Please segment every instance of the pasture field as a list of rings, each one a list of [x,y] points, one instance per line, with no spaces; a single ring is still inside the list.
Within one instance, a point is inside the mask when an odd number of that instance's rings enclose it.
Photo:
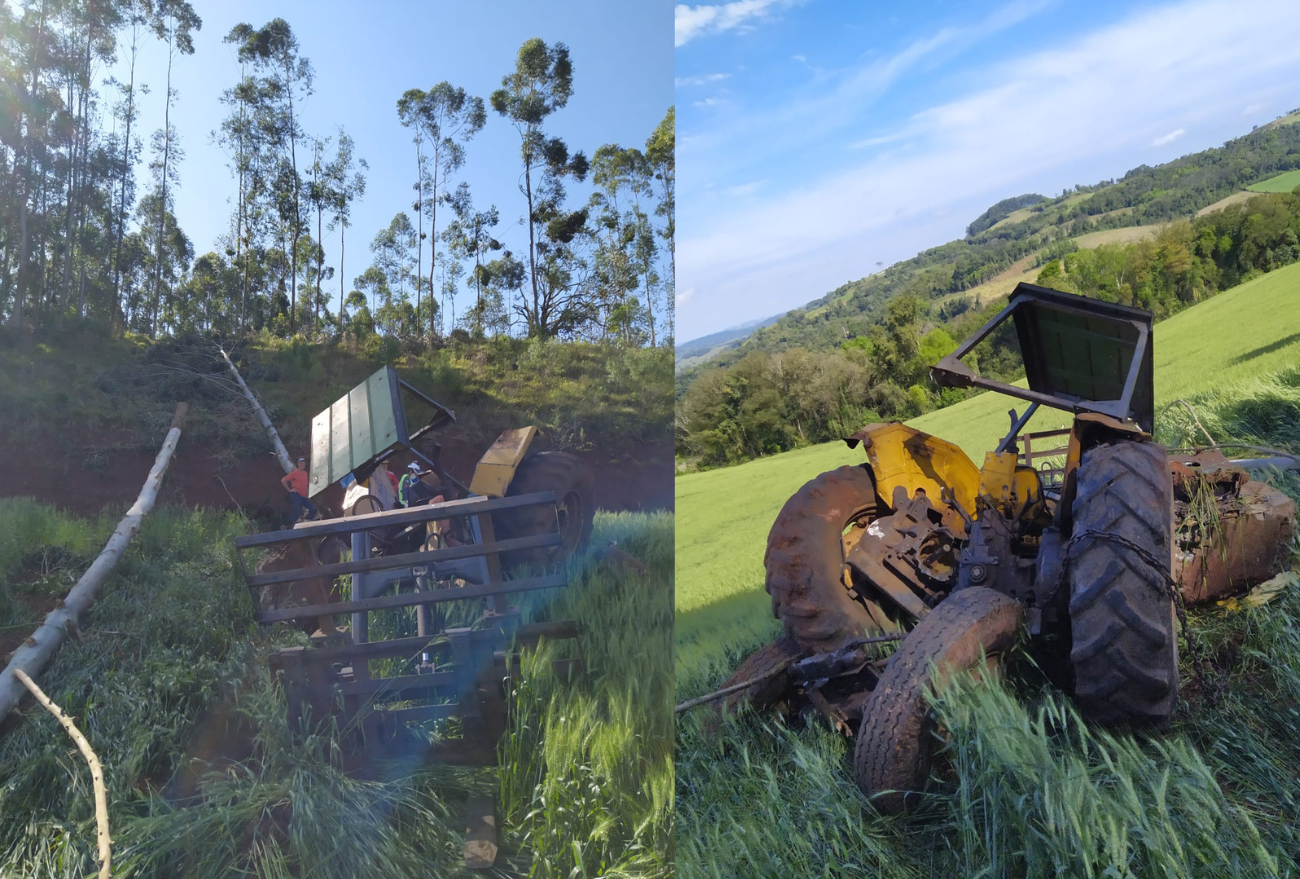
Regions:
[[[76,719],[105,766],[116,877],[483,876],[463,869],[464,802],[471,793],[496,793],[503,848],[492,877],[672,876],[672,514],[597,513],[593,546],[616,543],[648,565],[646,576],[610,570],[587,555],[571,561],[569,588],[558,594],[530,593],[517,601],[527,619],[578,619],[588,672],[583,681],[560,680],[549,670],[555,644],[524,660],[500,770],[434,766],[389,766],[374,780],[349,779],[334,767],[328,727],[305,738],[288,730],[283,693],[266,672],[265,653],[306,639],[294,629],[258,626],[229,542],[248,525],[235,514],[161,506],[150,515],[83,622],[83,637],[67,643],[41,677],[42,687]],[[33,707],[0,738],[0,876],[84,877],[96,873],[93,806],[89,773],[52,717]],[[27,499],[0,499],[0,617],[28,631],[40,616],[34,606],[61,595],[99,549],[119,516],[114,510],[94,519],[76,518]]]
[[[1129,244],[1155,237],[1165,224],[1153,224],[1151,225],[1122,227],[1114,229],[1108,229],[1077,236],[1075,240],[1081,249],[1093,249],[1105,244]]]
[[[1233,193],[1208,206],[1197,211],[1196,216],[1200,217],[1216,211],[1221,210],[1231,205],[1245,202],[1257,195],[1257,192],[1249,190],[1244,190]]]
[[[1248,189],[1257,192],[1291,192],[1296,186],[1300,186],[1300,170],[1292,170],[1248,186]]]
[[[1290,875],[1299,869],[1300,841],[1288,818],[1300,802],[1300,708],[1275,693],[1300,693],[1300,588],[1292,588],[1283,600],[1258,611],[1230,614],[1213,607],[1194,619],[1196,636],[1220,647],[1211,700],[1194,685],[1185,690],[1198,707],[1181,709],[1172,734],[1148,740],[1090,732],[1074,717],[1065,699],[1026,677],[1004,687],[951,696],[943,708],[953,739],[954,780],[945,793],[907,819],[881,819],[859,794],[851,779],[852,745],[815,720],[789,729],[773,718],[744,714],[718,731],[701,710],[679,720],[677,738],[678,872],[682,877],[827,875],[1099,875],[1117,863],[1128,876]],[[767,532],[781,505],[803,482],[822,471],[861,460],[861,453],[833,443],[677,479],[676,686],[678,700],[712,690],[740,659],[778,632],[763,585],[762,558]],[[1157,438],[1170,446],[1194,441],[1192,421],[1174,399],[1189,399],[1215,437],[1300,449],[1300,264],[1245,283],[1157,325],[1155,335]],[[994,393],[913,420],[914,426],[958,442],[978,464],[1006,430],[1008,409],[1025,405]],[[1066,417],[1053,413],[1034,420],[1037,430],[1067,425]],[[1300,496],[1300,479],[1274,477],[1294,497]]]

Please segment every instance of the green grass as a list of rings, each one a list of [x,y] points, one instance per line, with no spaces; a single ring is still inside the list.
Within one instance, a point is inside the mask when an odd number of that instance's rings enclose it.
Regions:
[[[289,628],[256,626],[246,588],[234,566],[229,540],[247,527],[237,516],[163,507],[150,514],[83,624],[84,637],[67,643],[39,679],[49,695],[74,716],[105,765],[117,876],[150,877],[469,875],[460,867],[465,798],[472,792],[497,792],[504,849],[494,876],[668,876],[672,870],[671,657],[672,514],[598,514],[594,546],[613,540],[650,566],[644,579],[610,571],[583,557],[571,564],[569,588],[548,603],[536,592],[520,605],[527,619],[576,618],[589,673],[582,682],[557,681],[547,660],[565,647],[551,644],[524,666],[500,771],[427,766],[399,767],[377,782],[352,779],[333,768],[328,730],[304,738],[287,727],[283,694],[266,673],[265,653],[303,639]],[[88,770],[54,719],[35,707],[0,735],[0,876],[81,877],[95,873],[95,836]],[[0,500],[0,611],[6,620],[25,614],[30,598],[61,596],[102,545],[116,518],[76,519],[27,500]]]
[[[1300,186],[1300,170],[1293,170],[1275,176],[1246,187],[1250,190],[1258,192],[1291,192],[1296,186]]]
[[[745,715],[719,732],[688,716],[678,727],[679,874],[685,877],[740,875],[1068,875],[1091,876],[1272,875],[1268,859],[1279,858],[1278,873],[1294,874],[1300,842],[1288,818],[1300,803],[1300,715],[1292,716],[1297,700],[1275,696],[1300,690],[1300,595],[1289,593],[1284,602],[1245,614],[1204,611],[1196,628],[1226,657],[1221,700],[1179,717],[1173,735],[1144,742],[1094,733],[1077,724],[1059,695],[1018,683],[1014,699],[999,689],[951,702],[957,782],[912,817],[895,821],[877,816],[852,785],[851,744],[812,721],[807,728],[787,729],[772,719]],[[678,477],[676,684],[678,700],[709,691],[747,654],[779,631],[763,587],[762,557],[768,529],[785,499],[815,474],[863,458],[836,442],[727,468]],[[1189,417],[1173,400],[1189,398],[1214,437],[1300,449],[1300,270],[1300,266],[1274,271],[1160,323],[1155,330],[1157,439],[1172,446],[1201,440]],[[958,443],[979,463],[1008,427],[1007,409],[1025,404],[990,392],[911,423]],[[1033,425],[1040,430],[1068,422],[1045,414]],[[1300,497],[1300,479],[1279,480],[1294,497]]]

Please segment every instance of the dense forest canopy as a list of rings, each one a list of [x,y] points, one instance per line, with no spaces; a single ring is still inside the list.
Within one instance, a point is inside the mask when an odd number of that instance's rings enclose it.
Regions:
[[[240,65],[213,114],[212,135],[230,157],[230,213],[226,231],[214,242],[193,242],[175,215],[175,192],[186,176],[184,142],[208,132],[178,132],[171,119],[180,96],[171,82],[172,63],[195,52],[194,34],[204,27],[198,9],[187,0],[25,0],[0,7],[0,320],[10,327],[47,329],[73,320],[150,337],[194,331],[221,333],[265,331],[277,336],[391,338],[427,343],[455,333],[582,339],[628,345],[670,345],[673,333],[673,110],[638,144],[568,144],[550,116],[582,85],[580,63],[563,43],[531,39],[500,59],[501,89],[476,96],[450,81],[395,90],[393,112],[412,137],[411,192],[367,192],[367,162],[344,127],[306,131],[302,108],[315,92],[315,66],[286,20],[239,23],[223,36]],[[518,165],[498,169],[503,178],[520,180],[518,205],[483,204],[460,171],[482,131],[518,138]],[[350,235],[354,207],[365,196],[390,201],[395,215],[386,227]],[[140,53],[152,42],[166,54],[166,82],[145,85],[136,75]],[[492,234],[515,211],[527,219],[528,243],[514,253]],[[141,108],[146,101],[161,105],[163,124],[157,131],[141,131]],[[570,196],[572,182],[591,183],[586,202]],[[126,76],[102,79],[110,67]]]
[[[1254,182],[1300,167],[1300,124],[1272,124],[1226,144],[1155,168],[1143,166],[1114,181],[1078,187],[1050,201],[1027,195],[999,202],[972,225],[973,235],[926,251],[879,274],[849,284],[759,330],[738,347],[678,375],[675,431],[678,457],[700,467],[728,464],[840,437],[873,420],[908,418],[961,400],[970,392],[938,389],[928,378],[928,367],[970,335],[1005,304],[1005,295],[982,303],[962,294],[1016,264],[1038,266],[1038,284],[1150,310],[1160,319],[1259,274],[1300,260],[1300,194],[1262,194],[1198,217],[1195,213]],[[973,352],[974,364],[985,375],[1010,381],[1023,375],[1014,338],[990,338]],[[1076,238],[1092,231],[1163,223],[1157,234],[1140,241],[1080,248]],[[1027,207],[1027,217],[1001,225],[997,222]]]

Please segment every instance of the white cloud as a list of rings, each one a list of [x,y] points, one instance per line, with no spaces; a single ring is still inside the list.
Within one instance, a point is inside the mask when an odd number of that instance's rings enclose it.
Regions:
[[[734,207],[716,198],[704,209],[679,204],[678,281],[684,288],[711,291],[678,315],[683,339],[740,317],[798,306],[851,277],[865,276],[877,260],[891,263],[960,234],[964,222],[995,200],[1036,186],[1046,190],[1124,172],[1150,143],[1168,143],[1189,130],[1220,141],[1237,133],[1241,94],[1250,94],[1267,107],[1287,100],[1288,88],[1300,75],[1300,3],[1281,8],[1265,0],[1189,0],[1130,16],[1118,23],[984,69],[963,71],[963,78],[981,85],[970,94],[916,113],[902,125],[913,142],[905,153],[873,153],[845,168],[807,162],[798,177],[773,178],[759,196]],[[745,134],[753,144],[786,135],[808,101],[802,93],[785,106],[774,108]],[[733,137],[712,143],[692,143],[719,167],[743,152],[743,140]],[[899,56],[869,65],[858,74],[881,81],[889,68],[906,69],[914,61]],[[816,133],[804,129],[770,165],[785,168]],[[942,31],[910,52],[913,60],[942,38]],[[706,160],[689,175],[718,176]],[[1268,18],[1271,27],[1259,30],[1253,23]]]
[[[792,56],[791,55],[791,60],[801,63],[807,63],[807,57],[801,54],[797,54]]]
[[[689,87],[696,87],[724,80],[730,77],[731,73],[712,73],[686,77],[679,77],[675,79],[675,86],[678,88]]]
[[[742,197],[751,195],[760,189],[767,181],[765,180],[756,180],[727,188],[726,192],[730,195],[738,197]]]
[[[1152,140],[1150,146],[1157,147],[1168,145],[1181,137],[1186,133],[1184,128],[1179,128]]]
[[[724,103],[722,99],[715,97],[708,97],[703,99],[692,102],[692,106],[704,108],[720,105],[720,104]]]
[[[680,47],[696,37],[711,33],[718,33],[742,27],[754,19],[765,17],[771,9],[790,5],[798,0],[736,0],[718,5],[699,5],[694,7],[684,4],[676,4],[674,13],[675,46]]]
[[[1244,109],[1241,116],[1250,116],[1260,112],[1264,109],[1264,104],[1252,104]]]
[[[695,291],[692,287],[685,289],[679,289],[675,295],[675,303],[680,306],[690,301],[695,295]]]

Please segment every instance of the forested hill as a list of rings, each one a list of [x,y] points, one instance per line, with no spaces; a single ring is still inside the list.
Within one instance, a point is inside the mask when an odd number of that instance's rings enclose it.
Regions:
[[[1100,231],[1162,223],[1190,216],[1249,185],[1300,166],[1300,112],[1296,111],[1219,147],[1192,154],[1155,167],[1139,166],[1117,180],[1105,180],[1047,200],[1031,195],[1001,201],[968,227],[975,234],[935,247],[877,273],[839,287],[752,334],[741,346],[720,353],[706,366],[684,371],[678,378],[679,397],[703,368],[732,365],[752,351],[774,353],[798,347],[816,351],[836,349],[847,339],[868,334],[880,322],[885,304],[899,293],[914,293],[929,303],[968,292],[1057,241]]]
[[[1086,296],[1148,309],[1160,319],[1248,279],[1300,259],[1300,196],[1294,193],[1300,173],[1300,110],[1226,144],[1155,167],[1140,166],[1117,180],[1079,187],[1050,200],[1027,195],[1001,201],[970,225],[968,236],[923,252],[880,273],[843,286],[755,332],[740,345],[720,352],[708,365],[684,370],[677,375],[675,430],[678,464],[685,468],[733,463],[843,436],[864,423],[885,419],[905,419],[958,402],[969,392],[936,389],[928,379],[928,367],[995,314],[1017,282],[1028,281]],[[977,350],[981,374],[1006,380],[1020,378],[1022,367],[1012,342],[994,338]]]

